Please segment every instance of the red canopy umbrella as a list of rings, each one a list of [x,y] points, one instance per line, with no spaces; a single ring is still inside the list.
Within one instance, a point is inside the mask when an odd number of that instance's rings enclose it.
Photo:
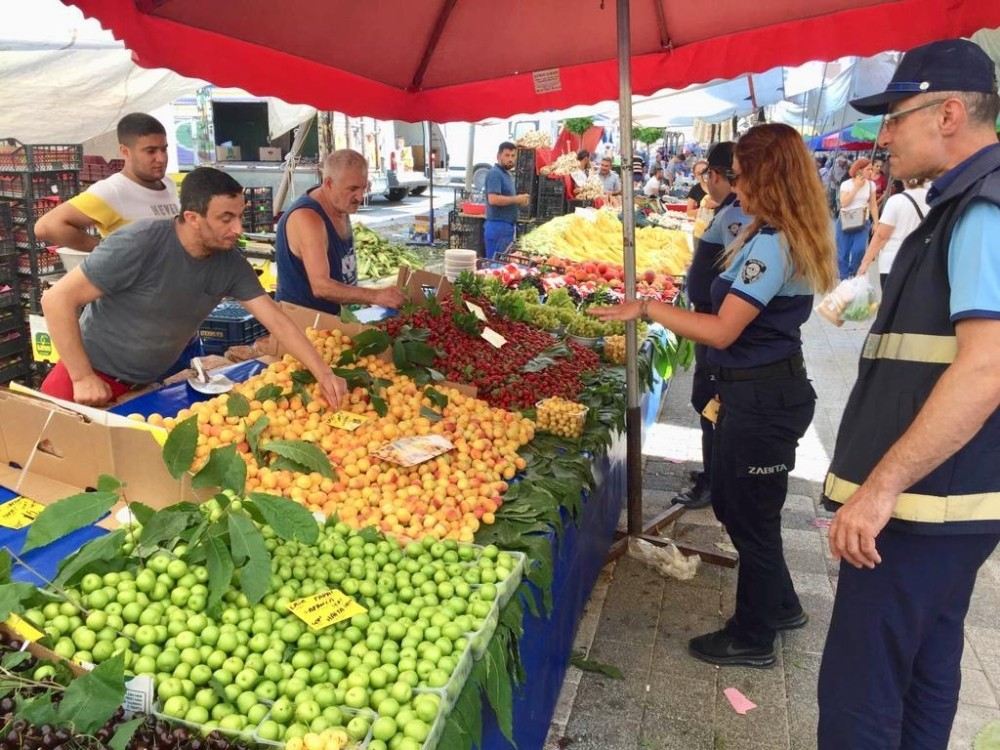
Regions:
[[[632,161],[631,95],[767,70],[776,66],[910,48],[931,40],[967,35],[985,27],[1000,27],[1000,3],[995,0],[794,0],[717,0],[706,13],[681,0],[404,0],[247,0],[224,4],[194,0],[64,0],[96,18],[132,49],[140,65],[168,67],[182,74],[347,114],[406,120],[470,121],[620,98],[622,160]],[[639,407],[635,323],[627,324],[629,533],[641,533],[641,417]],[[634,216],[631,179],[623,182],[626,299],[635,296]]]
[[[133,51],[141,66],[161,66],[223,86],[238,86],[253,93],[357,115],[413,121],[470,121],[616,99],[619,93],[615,0],[322,0],[246,0],[223,4],[201,0],[72,0],[85,13],[98,19]],[[632,88],[637,95],[814,60],[829,60],[848,54],[871,55],[889,48],[906,49],[934,39],[965,35],[988,26],[1000,26],[1000,4],[992,0],[817,0],[805,4],[796,0],[716,0],[707,13],[677,0],[631,0]]]

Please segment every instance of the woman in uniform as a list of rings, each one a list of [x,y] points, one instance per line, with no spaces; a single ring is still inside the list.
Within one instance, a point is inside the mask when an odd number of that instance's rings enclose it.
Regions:
[[[798,600],[783,557],[780,518],[798,442],[812,420],[816,396],[805,374],[799,329],[811,313],[814,293],[827,291],[836,281],[835,247],[824,192],[811,157],[799,133],[784,124],[768,124],[752,127],[736,144],[730,179],[745,213],[755,218],[727,250],[722,274],[712,284],[713,313],[696,313],[653,301],[634,301],[611,307],[591,309],[592,314],[609,321],[648,318],[684,337],[709,347],[707,359],[715,378],[720,401],[715,420],[711,490],[714,512],[726,528],[740,556],[735,614],[722,630],[693,638],[688,647],[693,656],[714,664],[765,667],[775,663],[774,639],[776,631],[804,626],[808,619]]]

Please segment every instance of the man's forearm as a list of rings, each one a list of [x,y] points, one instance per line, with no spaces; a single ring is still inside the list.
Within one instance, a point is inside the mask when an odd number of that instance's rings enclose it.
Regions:
[[[83,346],[77,310],[58,299],[54,300],[45,295],[42,300],[42,307],[48,329],[54,345],[72,380],[77,381],[95,373]]]
[[[329,301],[341,304],[360,304],[371,305],[376,304],[376,295],[378,290],[374,288],[365,288],[346,284],[327,278],[315,283],[311,282],[312,291],[316,296]]]
[[[490,205],[499,206],[508,206],[517,204],[518,200],[518,196],[509,196],[498,194],[489,194],[487,199]]]
[[[957,359],[941,376],[924,405],[909,428],[889,450],[865,481],[875,489],[896,495],[910,487],[938,467],[965,445],[981,428],[990,415],[997,409],[1000,398],[1000,377],[995,363],[981,353],[966,360]]]
[[[100,239],[68,223],[53,223],[49,225],[44,225],[40,228],[36,228],[36,233],[38,237],[48,243],[86,252],[92,251],[99,243]]]

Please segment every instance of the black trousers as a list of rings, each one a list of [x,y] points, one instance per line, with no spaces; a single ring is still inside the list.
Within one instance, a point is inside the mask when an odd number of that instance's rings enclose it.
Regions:
[[[707,354],[707,347],[700,344],[695,344],[695,366],[690,403],[699,416],[702,438],[702,449],[703,471],[705,480],[709,480],[711,476],[711,469],[714,433],[714,424],[700,415],[706,406],[716,395],[716,383],[711,379],[709,367],[706,360]]]
[[[804,373],[771,379],[734,382],[722,380],[716,382],[721,401],[720,415],[714,433],[711,496],[716,515],[726,528],[739,554],[736,612],[728,627],[738,639],[755,646],[771,646],[775,633],[771,624],[775,619],[796,614],[802,610],[783,556],[781,532],[781,511],[786,498],[789,472],[793,469],[797,444],[813,419],[816,395]]]

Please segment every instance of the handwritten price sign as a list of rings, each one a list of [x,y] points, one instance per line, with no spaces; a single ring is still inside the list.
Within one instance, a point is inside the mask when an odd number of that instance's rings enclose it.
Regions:
[[[289,610],[306,623],[312,631],[322,630],[336,623],[367,612],[366,608],[357,603],[354,599],[338,590],[330,590],[292,602],[289,606]]]

